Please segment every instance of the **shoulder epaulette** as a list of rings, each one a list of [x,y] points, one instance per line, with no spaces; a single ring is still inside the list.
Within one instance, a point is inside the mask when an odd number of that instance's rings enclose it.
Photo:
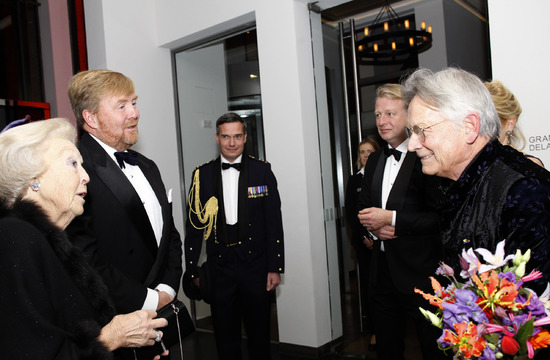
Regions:
[[[248,155],[250,159],[257,161],[264,162],[262,163],[266,163],[268,164],[269,162],[265,160],[253,157],[254,156]]]
[[[213,159],[205,163],[199,165],[193,170],[196,170],[204,166],[214,162],[215,161],[217,160],[215,159]]]

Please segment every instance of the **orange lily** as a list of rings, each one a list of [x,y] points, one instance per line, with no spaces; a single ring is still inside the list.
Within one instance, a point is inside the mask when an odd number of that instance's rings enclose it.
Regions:
[[[530,338],[529,341],[532,345],[534,349],[543,348],[547,348],[550,344],[550,334],[547,330],[543,330],[536,335]]]
[[[465,322],[453,324],[457,334],[455,334],[449,330],[445,330],[445,334],[442,340],[454,345],[453,347],[458,347],[459,352],[463,354],[465,358],[471,358],[472,356],[479,357],[485,348],[486,342],[482,335],[478,337],[476,325],[471,322],[467,324]]]
[[[443,304],[443,299],[435,295],[429,294],[424,293],[422,290],[416,288],[413,290],[417,293],[422,295],[425,299],[429,301],[431,305],[436,306],[441,309],[443,309],[442,302]],[[442,290],[442,286],[441,285],[434,277],[430,276],[431,284],[435,294],[436,294]]]
[[[518,294],[517,285],[504,278],[502,279],[498,278],[498,272],[490,270],[491,271],[478,275],[473,273],[472,278],[474,282],[482,292],[485,299],[480,302],[481,305],[489,306],[493,310],[496,305],[506,308],[514,306],[515,307],[523,307],[527,305],[528,301],[524,304],[517,303],[515,300]]]

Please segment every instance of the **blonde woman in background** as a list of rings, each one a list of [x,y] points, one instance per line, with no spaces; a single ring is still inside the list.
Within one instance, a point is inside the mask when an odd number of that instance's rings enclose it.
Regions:
[[[346,220],[351,231],[351,242],[355,250],[356,257],[359,267],[360,295],[362,320],[368,334],[372,334],[368,347],[370,351],[376,351],[376,340],[373,323],[373,318],[367,301],[368,291],[367,292],[371,253],[374,241],[364,235],[365,229],[360,223],[357,216],[358,212],[357,204],[361,189],[364,173],[364,167],[369,156],[379,148],[378,142],[372,138],[364,138],[357,147],[357,157],[356,166],[358,171],[349,177],[346,188],[345,197]]]
[[[501,122],[501,131],[499,140],[502,144],[511,146],[521,152],[525,146],[525,138],[520,128],[517,126],[517,122],[522,110],[520,103],[511,91],[503,85],[501,81],[497,80],[493,80],[492,82],[484,82],[491,95]],[[533,155],[525,154],[525,156],[537,164],[543,167],[544,166],[541,160]]]

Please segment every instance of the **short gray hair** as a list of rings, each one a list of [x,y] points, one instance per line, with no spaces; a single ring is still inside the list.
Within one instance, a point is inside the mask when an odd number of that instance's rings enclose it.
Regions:
[[[490,93],[482,81],[475,75],[464,70],[453,68],[448,68],[435,73],[428,69],[418,69],[407,78],[403,84],[404,101],[407,107],[415,96],[419,97],[422,101],[436,109],[446,119],[461,125],[469,113],[474,112],[480,116],[480,135],[490,139],[499,137],[501,124]]]
[[[42,174],[47,170],[44,155],[49,144],[49,140],[53,138],[57,139],[61,138],[76,143],[76,129],[67,119],[56,118],[47,120],[38,121],[12,128],[0,134],[0,201],[9,207],[13,206],[14,202],[22,198],[26,191],[31,181]]]

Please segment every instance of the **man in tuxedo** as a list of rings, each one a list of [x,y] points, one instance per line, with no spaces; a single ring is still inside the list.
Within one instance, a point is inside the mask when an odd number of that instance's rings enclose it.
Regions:
[[[90,176],[83,216],[76,218],[68,229],[77,245],[83,250],[91,263],[99,272],[107,286],[118,313],[126,313],[139,309],[158,310],[176,297],[182,273],[182,253],[180,236],[174,225],[172,215],[171,195],[167,194],[158,169],[153,161],[130,149],[138,141],[138,123],[140,116],[133,82],[123,74],[107,70],[91,70],[76,74],[70,81],[68,92],[81,136],[77,146],[83,157],[83,166]]]
[[[270,359],[270,295],[280,283],[280,275],[284,270],[283,232],[280,200],[276,180],[269,163],[254,158],[243,153],[247,137],[246,124],[236,113],[226,113],[216,121],[216,140],[220,149],[221,156],[196,168],[192,177],[192,185],[189,192],[188,215],[186,226],[185,246],[186,278],[190,277],[196,286],[206,286],[200,281],[198,264],[202,243],[206,241],[208,272],[208,296],[211,306],[214,331],[219,359],[242,359],[241,346],[241,327],[243,323],[247,334],[248,359]]]
[[[439,235],[437,205],[437,178],[423,174],[420,160],[414,152],[407,152],[408,137],[405,130],[407,115],[403,101],[401,85],[388,84],[378,87],[375,108],[376,122],[379,134],[388,144],[370,156],[365,167],[365,174],[358,205],[360,222],[368,231],[369,236],[375,241],[371,261],[371,275],[369,281],[377,341],[377,351],[378,359],[398,360],[403,359],[405,326],[409,317],[414,321],[424,360],[444,358],[442,351],[438,349],[436,341],[440,334],[439,329],[430,324],[419,311],[419,306],[430,306],[423,298],[414,293],[414,288],[430,290],[429,276],[433,276],[441,256],[441,247]]]

